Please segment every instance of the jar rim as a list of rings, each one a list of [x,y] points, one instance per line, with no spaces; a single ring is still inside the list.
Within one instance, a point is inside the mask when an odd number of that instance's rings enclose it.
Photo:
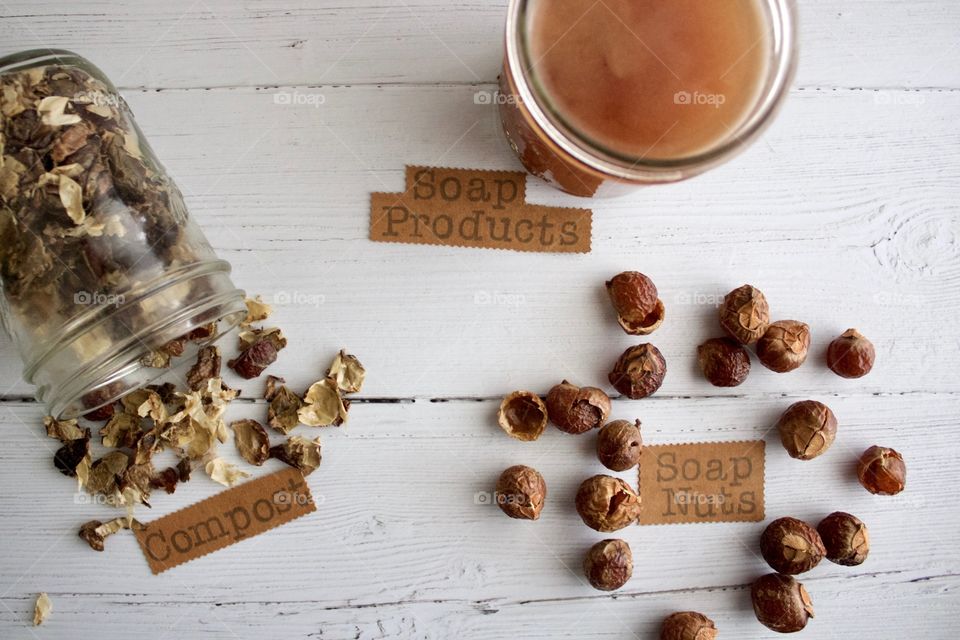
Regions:
[[[603,147],[568,125],[552,111],[540,85],[531,78],[525,25],[531,0],[510,0],[506,24],[506,68],[513,79],[512,86],[536,125],[564,152],[587,167],[614,178],[632,182],[676,180],[700,173],[725,161],[743,149],[766,129],[782,105],[795,75],[797,63],[797,14],[795,0],[763,0],[771,32],[771,63],[765,84],[747,118],[720,143],[700,153],[673,159],[653,159],[619,154]]]

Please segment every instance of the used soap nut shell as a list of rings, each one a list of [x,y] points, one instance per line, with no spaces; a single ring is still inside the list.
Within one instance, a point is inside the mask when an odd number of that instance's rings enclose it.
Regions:
[[[660,640],[716,640],[718,632],[713,621],[701,613],[690,611],[673,613],[665,619],[661,627]]]
[[[794,370],[803,364],[807,356],[811,339],[810,327],[802,322],[791,320],[782,320],[770,324],[766,331],[757,343],[757,355],[762,364],[774,372],[785,373]]]
[[[743,344],[751,344],[757,342],[766,331],[770,321],[769,305],[763,293],[758,289],[750,285],[743,285],[727,294],[719,310],[719,316],[721,327],[732,337]]]
[[[546,407],[549,418],[562,432],[573,434],[581,434],[603,425],[611,412],[611,401],[606,393],[596,387],[578,387],[564,379],[560,384],[554,386],[547,395]]]
[[[597,454],[600,461],[605,467],[611,470],[621,472],[635,467],[639,462],[642,449],[641,424],[639,419],[632,423],[626,420],[618,420],[609,423],[602,427],[597,436]]]
[[[628,348],[618,359],[608,377],[609,381],[614,388],[626,397],[633,399],[640,399],[653,394],[659,389],[663,382],[666,372],[666,362],[661,352],[653,345],[649,343],[644,343]]]
[[[523,465],[515,465],[504,470],[498,479],[495,498],[498,505],[505,514],[514,519],[538,520],[545,501],[547,491],[545,482],[541,474],[533,468]]]
[[[510,436],[522,441],[533,441],[538,439],[544,431],[547,423],[548,415],[546,406],[539,396],[533,392],[520,390],[513,392],[503,398],[498,413],[498,425]]]
[[[906,473],[906,467],[902,455],[891,448],[878,446],[872,446],[862,454],[858,464],[858,478],[863,487],[871,493],[879,495],[896,495],[905,489]]]
[[[865,524],[853,515],[843,512],[834,512],[827,516],[818,524],[817,529],[826,550],[827,559],[837,564],[845,566],[856,566],[862,564],[866,559],[869,553],[869,535]]]
[[[620,539],[607,539],[594,544],[586,554],[583,564],[584,573],[591,586],[602,591],[612,591],[620,588],[626,584],[632,576],[633,564],[632,552],[628,543]]]
[[[795,459],[808,460],[818,457],[830,448],[836,437],[838,426],[837,420],[831,409],[824,404],[813,400],[806,400],[792,404],[782,415],[776,425],[783,445],[788,454]]]
[[[606,475],[596,475],[582,482],[578,490],[575,501],[577,511],[586,525],[599,532],[611,532],[621,529],[638,521],[640,514],[640,498],[628,484],[621,479]]]
[[[804,522],[795,518],[785,517],[772,521],[764,531],[761,537],[761,553],[766,562],[777,572],[788,575],[796,575],[808,571],[816,566],[827,553],[818,531]]]
[[[751,587],[751,596],[755,615],[762,624],[773,631],[781,633],[792,633],[802,630],[814,615],[812,602],[804,586],[792,577],[775,573],[771,573],[758,578]]]

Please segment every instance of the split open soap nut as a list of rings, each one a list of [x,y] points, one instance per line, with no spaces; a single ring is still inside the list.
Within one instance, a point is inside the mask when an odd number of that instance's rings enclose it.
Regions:
[[[512,437],[522,441],[535,441],[544,433],[548,417],[546,406],[539,396],[533,392],[520,390],[511,393],[502,400],[498,413],[498,423],[505,432]]]

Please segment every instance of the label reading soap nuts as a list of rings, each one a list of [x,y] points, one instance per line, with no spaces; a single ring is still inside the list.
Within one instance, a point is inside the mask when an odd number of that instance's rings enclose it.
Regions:
[[[765,443],[760,440],[731,442],[675,444],[644,446],[640,459],[639,482],[641,501],[640,524],[664,524],[726,522],[755,522],[764,520],[764,465]]]

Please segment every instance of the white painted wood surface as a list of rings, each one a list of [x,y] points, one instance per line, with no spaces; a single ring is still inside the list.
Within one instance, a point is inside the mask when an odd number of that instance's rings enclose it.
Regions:
[[[661,617],[676,609],[701,609],[717,621],[723,638],[771,637],[751,616],[747,586],[765,567],[755,554],[762,523],[639,528],[621,533],[635,548],[635,579],[612,597],[585,586],[577,569],[584,550],[601,536],[581,525],[571,505],[578,481],[601,470],[591,454],[592,436],[573,438],[552,430],[533,445],[507,439],[493,421],[499,395],[521,386],[543,391],[562,377],[599,385],[616,356],[633,341],[617,329],[600,284],[615,272],[632,267],[653,275],[667,304],[668,321],[652,338],[668,358],[669,374],[660,394],[644,401],[615,401],[616,416],[642,418],[647,442],[767,438],[767,515],[817,519],[837,508],[857,513],[869,524],[874,544],[869,561],[854,570],[824,563],[804,578],[818,611],[807,638],[953,638],[960,612],[957,491],[960,339],[960,130],[959,4],[942,0],[819,0],[802,3],[803,56],[797,85],[781,118],[759,144],[729,166],[685,184],[649,189],[625,200],[594,203],[594,248],[589,256],[549,256],[371,243],[366,239],[368,193],[400,189],[405,162],[511,169],[518,165],[500,136],[493,108],[474,103],[476,91],[490,91],[498,68],[504,2],[255,2],[4,2],[0,3],[0,54],[36,47],[68,47],[94,60],[122,87],[152,145],[181,185],[193,212],[246,290],[281,296],[276,318],[293,343],[272,369],[299,387],[312,380],[342,345],[359,355],[371,371],[363,397],[393,402],[358,402],[346,429],[324,431],[324,462],[309,484],[322,499],[319,513],[155,578],[129,536],[116,536],[99,555],[74,536],[79,522],[109,514],[104,508],[75,502],[71,483],[51,467],[52,452],[11,344],[0,340],[0,515],[0,638],[75,638],[654,638]],[[780,377],[757,366],[742,388],[717,391],[697,376],[695,345],[716,333],[714,300],[747,280],[766,290],[776,315],[810,322],[817,355],[842,329],[856,325],[876,341],[878,368],[862,381],[844,381],[827,372],[817,356],[797,372]],[[780,410],[804,396],[828,401],[842,427],[834,449],[810,464],[789,460],[768,431]],[[477,501],[506,466],[523,462],[543,471],[551,491],[542,520],[516,523]],[[873,442],[902,450],[910,469],[909,489],[895,499],[869,496],[853,479],[852,460]],[[158,516],[212,494],[218,487],[202,477],[155,501]],[[44,628],[28,627],[34,597],[48,591],[55,611]],[[314,94],[318,107],[275,104],[274,93]],[[531,182],[531,202],[580,204]],[[233,416],[261,417],[264,405],[243,402],[230,409]],[[251,398],[261,392],[258,382],[241,384]]]

